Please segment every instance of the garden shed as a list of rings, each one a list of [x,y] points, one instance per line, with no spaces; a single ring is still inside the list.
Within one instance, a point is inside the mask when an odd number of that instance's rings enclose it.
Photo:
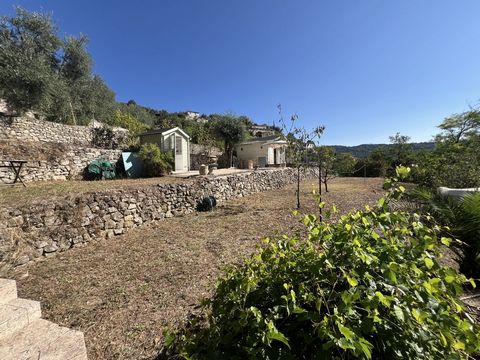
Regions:
[[[139,135],[140,140],[140,144],[152,143],[158,145],[163,153],[169,151],[173,152],[175,161],[174,172],[185,172],[190,170],[190,136],[178,127],[168,129],[154,129]]]
[[[247,162],[252,160],[255,165],[260,167],[277,166],[286,166],[286,155],[287,142],[281,136],[268,136],[270,137],[256,138],[241,143],[236,146],[237,159],[246,167]]]

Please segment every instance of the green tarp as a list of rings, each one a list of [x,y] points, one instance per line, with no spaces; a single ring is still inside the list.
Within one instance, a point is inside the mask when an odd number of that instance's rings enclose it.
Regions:
[[[95,160],[91,162],[88,166],[87,170],[88,172],[89,178],[96,179],[114,179],[116,176],[115,171],[115,167],[110,161],[99,159],[100,160]]]

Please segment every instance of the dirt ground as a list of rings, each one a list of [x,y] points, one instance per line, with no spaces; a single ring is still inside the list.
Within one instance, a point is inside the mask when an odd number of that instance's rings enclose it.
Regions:
[[[17,279],[20,297],[41,301],[43,314],[46,319],[84,332],[89,359],[148,359],[153,357],[161,343],[163,328],[184,321],[189,313],[196,309],[200,299],[210,294],[217,278],[227,264],[235,263],[252,253],[263,237],[291,231],[298,226],[298,221],[292,214],[295,204],[295,194],[293,185],[284,189],[260,193],[220,204],[215,211],[168,219],[149,226],[135,229],[114,239],[96,242],[20,268],[7,276]],[[333,180],[329,192],[324,198],[329,204],[335,203],[342,213],[376,201],[382,194],[380,179],[362,179],[350,178]],[[302,212],[317,212],[316,204],[311,192],[317,185],[313,181],[302,183]]]

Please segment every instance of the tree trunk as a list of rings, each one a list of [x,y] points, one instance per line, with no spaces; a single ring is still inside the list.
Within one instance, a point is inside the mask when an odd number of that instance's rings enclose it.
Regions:
[[[322,201],[322,178],[321,174],[322,172],[322,168],[320,159],[319,158],[318,166],[319,176],[318,180],[319,190],[319,203],[323,202]],[[319,218],[321,222],[323,219],[322,208],[323,207],[319,206]]]
[[[297,209],[300,209],[300,166],[298,166],[297,171]]]
[[[328,183],[327,185],[328,179],[328,171],[326,168],[325,172],[324,181],[325,188],[325,192],[328,192]]]

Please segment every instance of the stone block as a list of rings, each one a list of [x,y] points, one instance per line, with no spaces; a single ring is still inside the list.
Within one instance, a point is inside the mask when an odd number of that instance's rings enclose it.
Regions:
[[[105,229],[114,229],[116,226],[116,222],[110,219],[105,222]]]
[[[38,249],[42,249],[48,245],[48,242],[44,241],[37,241],[35,244],[36,248]]]
[[[45,253],[49,253],[56,252],[58,250],[58,246],[55,244],[50,244],[52,245],[48,245],[43,248],[43,249]]]

